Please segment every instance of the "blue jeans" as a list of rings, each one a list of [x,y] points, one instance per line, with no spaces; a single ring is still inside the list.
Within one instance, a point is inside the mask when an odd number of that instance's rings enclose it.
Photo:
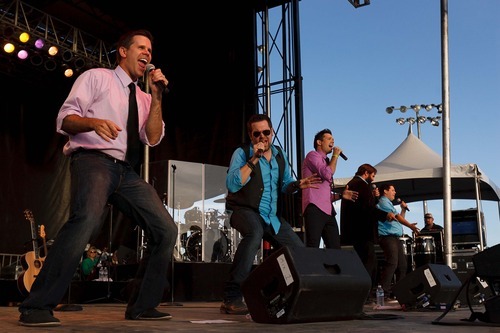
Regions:
[[[260,247],[262,239],[270,242],[276,250],[279,246],[300,247],[304,247],[305,245],[289,224],[282,219],[278,234],[274,234],[271,226],[266,224],[258,212],[248,208],[237,208],[232,211],[230,222],[231,226],[241,233],[242,238],[238,246],[235,254],[230,272],[229,280],[226,283],[224,290],[224,301],[229,302],[242,298],[241,285],[250,274],[255,257]]]
[[[38,276],[33,284],[29,295],[18,308],[21,312],[32,309],[52,310],[60,301],[65,294],[87,244],[97,236],[100,231],[109,208],[107,204],[112,204],[135,222],[145,233],[147,240],[147,253],[141,262],[126,312],[133,316],[137,315],[145,310],[158,306],[168,282],[167,275],[177,234],[177,227],[153,187],[147,183],[126,163],[114,160],[110,157],[96,151],[80,151],[72,154],[70,167],[71,175],[71,198],[69,218],[59,231]]]

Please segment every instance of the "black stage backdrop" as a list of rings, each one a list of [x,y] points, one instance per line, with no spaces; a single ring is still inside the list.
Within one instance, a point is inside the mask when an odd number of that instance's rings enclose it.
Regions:
[[[249,115],[256,112],[255,81],[254,11],[239,2],[226,0],[217,2],[175,2],[170,9],[160,13],[154,1],[143,1],[146,8],[139,14],[135,5],[123,11],[123,1],[104,2],[111,8],[100,8],[115,16],[108,22],[109,30],[90,22],[83,13],[58,18],[100,39],[113,43],[120,33],[128,29],[145,28],[151,30],[155,38],[153,45],[153,63],[164,72],[169,80],[170,91],[164,99],[163,114],[166,125],[166,136],[159,146],[150,149],[150,161],[177,160],[218,165],[228,165],[233,149],[246,137],[245,122]],[[42,72],[25,70],[21,76],[18,71],[23,65],[2,55],[0,66],[0,111],[2,118],[0,126],[0,253],[22,253],[32,250],[30,224],[23,214],[24,209],[31,209],[37,225],[44,225],[47,240],[55,239],[58,231],[67,218],[69,209],[69,159],[61,153],[67,138],[55,132],[55,120],[59,109],[75,80],[63,78],[61,72]],[[135,248],[137,234],[129,220],[115,213],[114,222],[113,244]],[[62,11],[69,12],[66,6],[73,1],[28,1],[32,6],[53,16]],[[93,242],[102,247],[109,243],[106,222],[98,239]],[[117,20],[123,24],[113,24]]]

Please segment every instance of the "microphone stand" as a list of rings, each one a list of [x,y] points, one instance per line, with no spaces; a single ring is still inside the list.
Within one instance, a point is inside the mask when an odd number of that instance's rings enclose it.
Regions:
[[[74,304],[70,304],[71,300],[71,295],[72,281],[71,281],[68,288],[67,299],[67,303],[63,304],[63,303],[58,304],[54,309],[54,311],[82,311],[83,309],[84,308],[80,305]]]
[[[182,303],[174,302],[174,276],[175,278],[174,270],[174,266],[175,258],[174,254],[172,254],[171,265],[171,299],[170,303],[167,303],[166,306],[183,306],[183,304]],[[171,194],[172,200],[172,216],[175,223],[175,173],[177,166],[174,164],[171,165],[172,171],[172,196]],[[178,225],[177,244],[177,248],[180,254],[179,241],[179,227]]]
[[[112,298],[110,274],[111,268],[110,261],[112,264],[112,253],[111,248],[112,250],[113,220],[113,205],[107,203],[110,209],[109,228],[109,239],[108,256],[100,263],[104,262],[107,270],[106,278],[107,282],[107,293],[106,297],[98,298],[85,303],[91,303],[98,302],[104,300],[108,300],[108,301],[112,300],[117,302],[124,303],[124,301],[114,298]],[[102,257],[102,252],[101,255]]]

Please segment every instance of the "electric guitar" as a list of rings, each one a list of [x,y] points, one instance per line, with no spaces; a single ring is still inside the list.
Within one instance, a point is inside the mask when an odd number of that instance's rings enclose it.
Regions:
[[[39,273],[44,262],[47,251],[46,248],[44,227],[40,225],[40,236],[43,240],[44,250],[44,257],[40,257],[40,251],[37,240],[37,229],[32,211],[27,209],[24,212],[26,219],[30,222],[31,230],[31,235],[33,247],[33,251],[28,252],[22,256],[21,261],[24,271],[18,278],[17,284],[20,292],[25,296],[29,294],[31,287]]]

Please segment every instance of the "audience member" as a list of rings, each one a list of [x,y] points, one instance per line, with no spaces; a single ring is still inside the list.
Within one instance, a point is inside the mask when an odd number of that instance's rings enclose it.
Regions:
[[[100,261],[100,256],[98,256],[97,249],[95,246],[90,246],[86,253],[86,258],[84,258],[81,265],[82,273],[84,280],[89,281],[93,280],[98,278],[98,265]]]

